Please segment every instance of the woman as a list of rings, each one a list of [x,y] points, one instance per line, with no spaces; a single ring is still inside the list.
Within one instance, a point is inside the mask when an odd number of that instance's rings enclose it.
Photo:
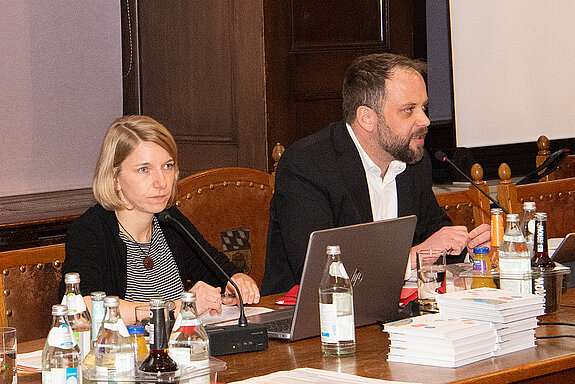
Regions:
[[[144,116],[123,116],[112,123],[104,139],[94,174],[93,191],[98,204],[89,209],[72,224],[67,234],[66,257],[61,273],[78,272],[81,278],[80,288],[89,307],[91,291],[104,291],[109,295],[118,295],[121,299],[121,313],[127,323],[134,322],[134,308],[154,296],[176,301],[187,284],[194,285],[191,289],[197,296],[197,308],[199,312],[221,313],[222,291],[233,294],[233,288],[206,258],[197,246],[182,236],[180,231],[169,223],[159,222],[156,215],[165,210],[174,218],[183,223],[239,287],[245,303],[258,303],[259,291],[253,279],[242,273],[220,252],[206,241],[192,224],[173,204],[176,198],[178,173],[176,144],[166,128],[151,118]],[[225,304],[236,304],[236,298],[224,299]],[[61,295],[65,289],[61,279]]]

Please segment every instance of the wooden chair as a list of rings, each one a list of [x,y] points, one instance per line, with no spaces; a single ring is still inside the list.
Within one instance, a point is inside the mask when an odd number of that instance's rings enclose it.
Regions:
[[[540,179],[540,182],[568,178],[575,177],[575,154],[566,157],[558,168],[550,174]],[[550,147],[550,140],[545,136],[543,135],[539,137],[537,142],[538,152],[536,158],[536,168],[540,165],[549,157],[551,153],[549,149]]]
[[[61,265],[65,258],[65,249],[64,244],[58,244],[31,248],[0,252],[0,267],[2,271],[0,303],[0,326],[16,327],[18,340],[20,342],[47,337],[52,320],[51,309],[52,305],[59,303],[58,287],[61,279]]]
[[[267,236],[270,208],[269,204],[274,191],[275,168],[284,149],[279,143],[275,147],[272,155],[275,162],[272,174],[252,169],[231,167],[207,170],[184,178],[178,184],[178,198],[176,205],[192,222],[208,242],[222,251],[261,286],[265,267]]]
[[[498,196],[500,204],[511,213],[521,214],[523,203],[527,201],[535,201],[538,212],[546,212],[548,216],[548,235],[550,238],[557,237],[563,237],[567,234],[575,231],[575,177],[521,185],[517,186],[510,180],[511,176],[511,171],[508,165],[503,162],[498,169],[500,180],[498,187]]]
[[[477,226],[484,223],[490,223],[490,200],[470,185],[468,190],[438,194],[435,195],[438,203],[445,211],[455,225],[464,225],[470,231]],[[488,193],[489,189],[488,185],[482,180],[483,176],[483,168],[478,164],[474,164],[471,170],[471,176],[475,183],[483,190]]]

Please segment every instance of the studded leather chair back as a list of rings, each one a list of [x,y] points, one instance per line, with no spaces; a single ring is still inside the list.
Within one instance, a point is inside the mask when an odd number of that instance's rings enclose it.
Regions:
[[[61,279],[61,265],[65,257],[64,244],[53,245],[2,252],[0,252],[0,268],[2,275],[0,282],[1,293],[0,298],[0,326],[16,327],[18,340],[20,342],[47,337],[51,323],[51,308],[53,304],[59,303],[58,286]]]
[[[207,170],[184,178],[178,184],[178,198],[176,205],[196,227],[208,242],[228,255],[231,260],[248,274],[261,286],[265,265],[267,234],[270,208],[269,204],[273,193],[274,176],[254,169],[229,167]]]

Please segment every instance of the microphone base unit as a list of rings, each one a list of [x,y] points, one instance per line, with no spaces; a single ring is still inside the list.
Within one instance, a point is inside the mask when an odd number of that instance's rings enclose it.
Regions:
[[[262,351],[268,349],[268,336],[266,326],[255,324],[249,324],[245,326],[236,325],[220,326],[205,326],[209,339],[210,355],[215,356],[225,355],[246,352]]]

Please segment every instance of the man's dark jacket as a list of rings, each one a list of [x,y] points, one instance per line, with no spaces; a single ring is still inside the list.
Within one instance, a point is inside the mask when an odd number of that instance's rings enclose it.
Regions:
[[[309,237],[312,231],[374,221],[371,206],[366,176],[360,156],[347,130],[345,122],[330,123],[322,130],[291,145],[282,156],[277,169],[274,194],[270,204],[270,219],[268,233],[266,267],[261,291],[262,295],[287,291],[300,281]],[[421,243],[442,227],[451,224],[450,219],[438,205],[432,190],[431,165],[429,155],[426,151],[424,157],[419,163],[407,165],[406,170],[396,177],[398,204],[398,217],[415,214],[418,220],[413,241],[414,245]]]

